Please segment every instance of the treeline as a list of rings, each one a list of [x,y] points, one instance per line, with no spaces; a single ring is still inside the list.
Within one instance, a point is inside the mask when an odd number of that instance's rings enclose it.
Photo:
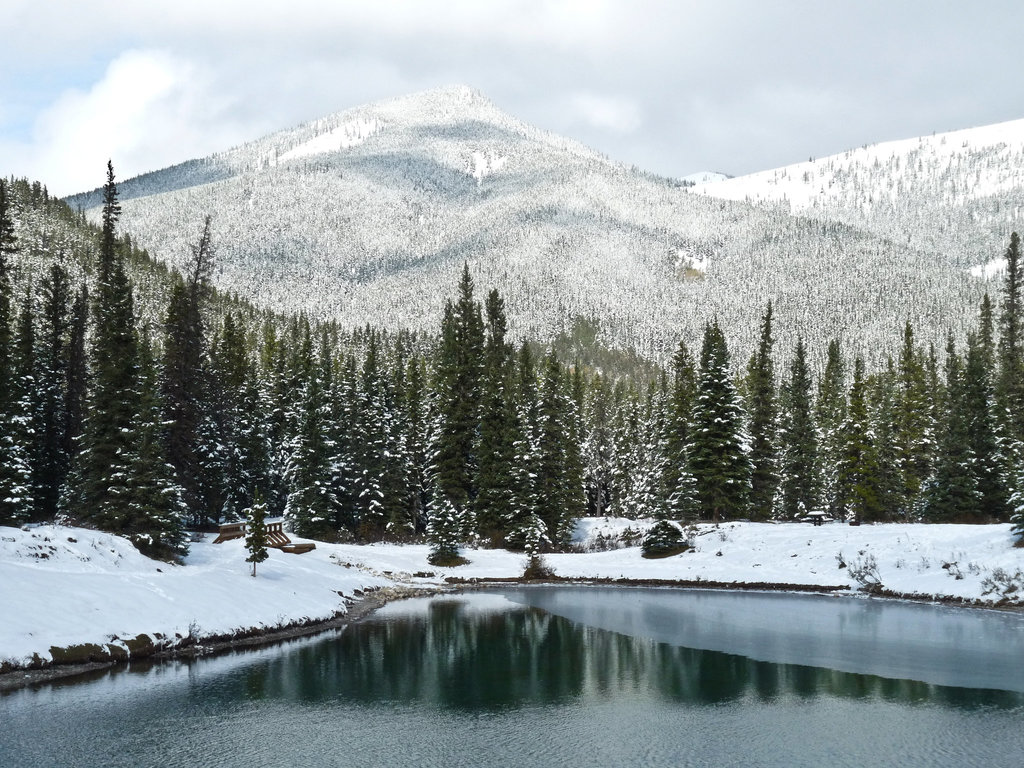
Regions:
[[[567,547],[575,520],[585,514],[659,518],[656,546],[669,550],[682,535],[679,520],[789,520],[817,511],[844,521],[1016,522],[1024,534],[1021,460],[1024,443],[1024,342],[1018,237],[1010,238],[1006,281],[996,306],[984,299],[975,332],[941,350],[918,344],[909,323],[887,366],[868,374],[862,359],[847,360],[838,341],[830,343],[825,369],[815,378],[799,339],[783,372],[774,371],[773,305],[763,313],[758,347],[739,373],[717,322],[706,325],[699,353],[681,342],[670,367],[645,384],[584,368],[534,345],[509,343],[504,303],[497,290],[478,301],[467,265],[435,338],[366,328],[348,331],[300,317],[257,324],[229,309],[215,316],[209,304],[214,247],[208,218],[182,272],[175,275],[160,328],[140,324],[124,257],[131,245],[115,235],[120,205],[109,165],[92,288],[70,277],[58,258],[25,294],[14,298],[11,273],[20,252],[5,184],[0,191],[0,524],[18,524],[61,517],[129,536],[145,551],[168,557],[184,552],[187,531],[241,518],[255,505],[286,517],[298,535],[332,540],[431,540],[437,561],[455,560],[459,544],[471,540],[532,552]]]

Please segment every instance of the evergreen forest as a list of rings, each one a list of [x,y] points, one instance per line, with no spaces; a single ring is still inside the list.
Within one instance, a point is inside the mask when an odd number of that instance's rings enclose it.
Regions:
[[[951,332],[943,348],[919,342],[911,324],[871,361],[848,352],[861,344],[834,338],[823,355],[798,337],[792,349],[776,349],[772,302],[766,300],[754,348],[741,359],[715,320],[706,324],[701,338],[682,338],[669,364],[622,371],[586,365],[537,340],[512,343],[503,298],[496,289],[478,297],[467,263],[435,333],[392,331],[259,312],[212,289],[217,247],[207,216],[175,272],[159,266],[118,230],[120,207],[113,169],[108,163],[100,226],[93,226],[38,184],[0,179],[0,524],[13,525],[58,519],[128,536],[143,552],[171,560],[187,551],[188,532],[254,516],[283,516],[296,535],[330,541],[431,541],[437,562],[452,562],[466,543],[534,553],[566,549],[579,516],[658,518],[658,546],[669,551],[687,521],[800,520],[813,513],[856,524],[882,521],[987,523],[1012,521],[1024,540],[1024,304],[1019,237],[1013,234],[1006,248],[1007,273],[998,295],[983,298],[972,330],[962,337]],[[60,237],[70,228],[84,235]]]

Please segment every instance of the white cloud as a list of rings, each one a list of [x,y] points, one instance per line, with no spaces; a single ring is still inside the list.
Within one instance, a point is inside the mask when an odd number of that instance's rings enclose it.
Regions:
[[[571,108],[579,118],[592,127],[619,134],[629,134],[639,130],[643,122],[639,106],[631,100],[590,93],[578,93],[571,98],[570,103]]]
[[[101,185],[106,160],[111,158],[120,179],[214,151],[231,143],[232,125],[223,120],[223,105],[213,94],[201,70],[188,61],[158,50],[130,50],[113,59],[100,80],[88,90],[66,90],[37,118],[31,138],[22,148],[21,162],[31,164],[31,177],[45,179],[55,194],[63,195]]]

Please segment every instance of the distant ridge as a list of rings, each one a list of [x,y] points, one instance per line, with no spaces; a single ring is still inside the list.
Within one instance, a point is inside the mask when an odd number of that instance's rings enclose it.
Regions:
[[[695,186],[628,168],[570,139],[537,129],[505,113],[477,90],[454,86],[349,109],[220,153],[123,182],[123,224],[148,250],[173,263],[182,259],[202,217],[213,214],[218,254],[217,284],[267,308],[335,319],[344,324],[434,330],[464,262],[469,262],[480,294],[495,287],[505,296],[513,334],[546,340],[561,336],[666,361],[680,337],[695,347],[704,324],[715,318],[744,360],[766,301],[775,301],[778,349],[787,355],[798,333],[820,354],[826,340],[836,335],[877,361],[908,319],[926,341],[969,326],[983,291],[995,289],[987,272],[972,276],[968,268],[1001,255],[1006,234],[1019,220],[1022,166],[1019,144],[1005,141],[944,154],[926,149],[941,138],[913,140],[890,163],[869,149],[736,179],[702,173]],[[99,200],[91,192],[69,200],[92,211]],[[1010,171],[988,168],[997,161],[1014,165]],[[987,174],[999,181],[991,195]],[[809,188],[797,203],[794,190]]]

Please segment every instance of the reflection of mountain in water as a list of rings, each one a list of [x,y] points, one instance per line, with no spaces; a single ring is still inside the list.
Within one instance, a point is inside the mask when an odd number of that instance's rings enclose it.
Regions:
[[[810,700],[822,696],[876,700],[907,704],[935,704],[959,708],[1024,706],[1024,694],[957,688],[795,665],[756,661],[736,655],[677,647],[580,625],[533,608],[494,613],[468,612],[456,601],[436,601],[425,616],[386,620],[376,618],[349,627],[338,638],[302,648],[247,671],[243,676],[247,698],[287,698],[311,703],[333,700],[355,701],[366,704],[423,703],[467,710],[490,710],[548,705],[583,698],[614,700],[648,695],[691,706],[746,700],[769,702],[784,696]]]

